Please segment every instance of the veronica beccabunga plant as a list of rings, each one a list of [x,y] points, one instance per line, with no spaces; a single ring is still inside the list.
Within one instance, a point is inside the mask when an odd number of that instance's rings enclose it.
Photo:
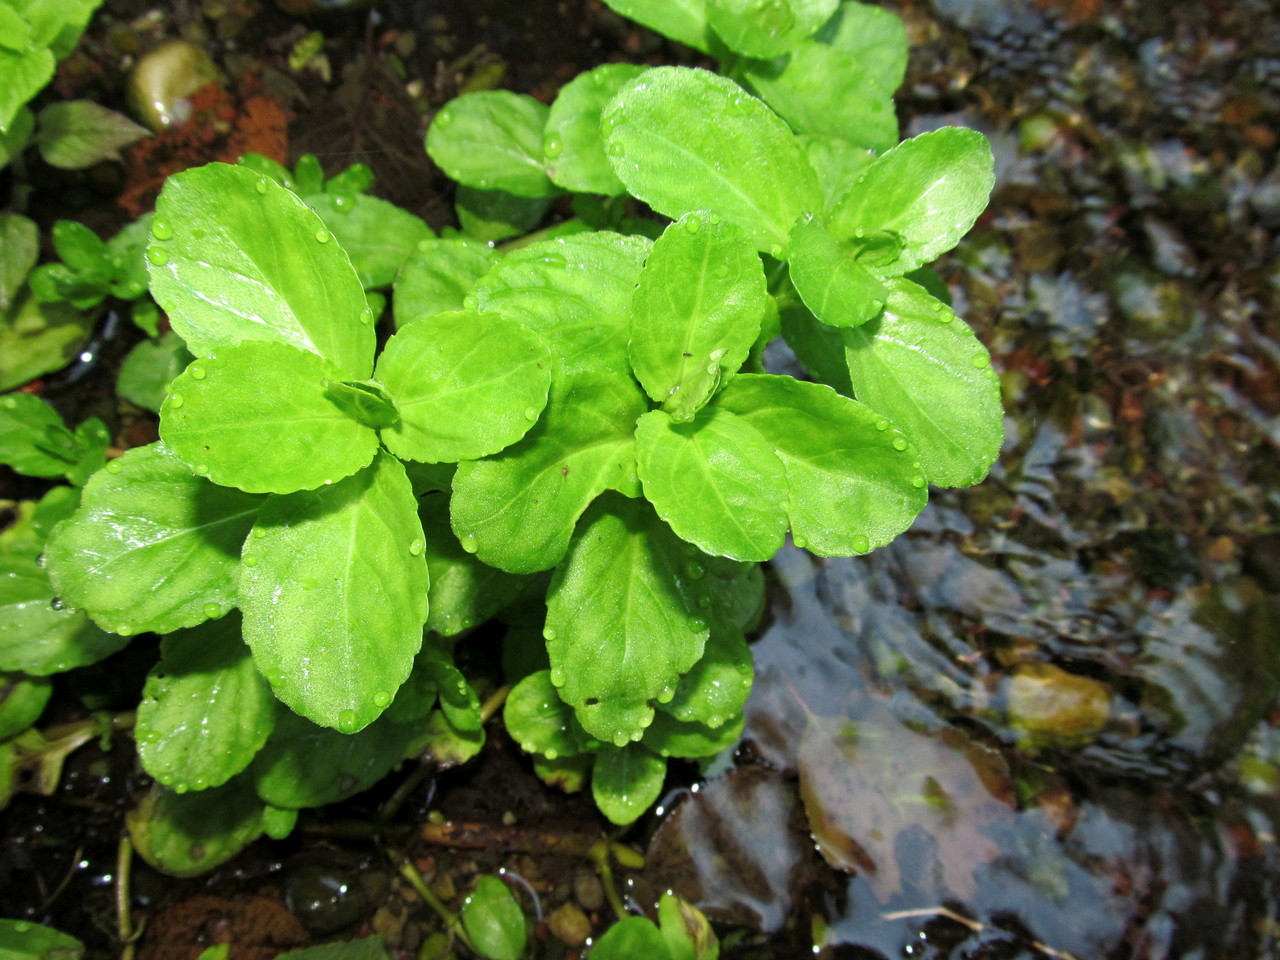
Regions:
[[[156,444],[127,452],[88,480],[79,509],[46,543],[47,571],[60,597],[110,633],[166,635],[137,722],[143,764],[165,786],[236,796],[246,835],[372,783],[409,752],[468,757],[482,741],[479,701],[453,660],[456,638],[518,597],[545,592],[545,614],[510,628],[522,650],[503,718],[544,778],[573,788],[586,782],[609,819],[630,823],[659,796],[668,757],[709,757],[737,740],[753,671],[745,635],[763,603],[760,568],[786,540],[825,556],[863,555],[907,529],[933,486],[977,483],[997,455],[1002,433],[999,391],[987,352],[921,267],[956,244],[984,208],[993,181],[991,152],[981,134],[948,127],[897,144],[890,96],[901,76],[895,44],[875,77],[848,66],[858,16],[884,33],[883,13],[857,4],[791,4],[791,31],[740,30],[721,14],[742,4],[710,3],[699,34],[743,83],[701,69],[607,65],[573,80],[550,107],[507,92],[469,93],[444,107],[426,137],[429,155],[458,182],[461,232],[438,238],[402,210],[393,219],[349,177],[334,188],[254,159],[241,166],[212,164],[171,177],[159,199],[147,251],[151,292],[195,359],[169,387]],[[537,225],[551,198],[573,192],[578,217],[501,249],[489,243]],[[838,66],[847,140],[828,131],[827,92],[808,63]],[[813,379],[764,372],[763,349],[781,334]],[[378,293],[392,279],[393,335],[377,350]],[[643,201],[669,222],[634,218],[627,196]],[[155,803],[201,802],[166,792]]]

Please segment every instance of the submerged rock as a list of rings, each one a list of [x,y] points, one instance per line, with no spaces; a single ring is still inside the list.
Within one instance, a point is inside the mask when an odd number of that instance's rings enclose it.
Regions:
[[[1111,694],[1107,685],[1094,679],[1070,673],[1052,664],[1021,664],[1013,669],[1007,681],[1006,693],[1009,722],[1023,748],[1063,747],[1076,746],[1092,741],[1105,726],[1111,707]]]
[[[173,40],[156,47],[140,59],[130,74],[127,95],[131,108],[137,118],[155,131],[182,124],[189,118],[191,109],[189,99],[197,90],[219,80],[217,69],[209,56],[202,48],[183,40]]]

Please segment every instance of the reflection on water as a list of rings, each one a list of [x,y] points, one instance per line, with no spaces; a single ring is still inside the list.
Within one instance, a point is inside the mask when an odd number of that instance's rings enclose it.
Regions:
[[[1008,410],[1006,448],[989,481],[971,490],[938,492],[911,534],[865,558],[825,561],[788,549],[774,563],[771,613],[755,651],[758,673],[739,765],[674,806],[650,846],[655,875],[723,919],[822,945],[822,955],[855,957],[1262,958],[1279,954],[1277,820],[1280,813],[1280,477],[1280,165],[1273,119],[1280,114],[1280,24],[1259,0],[1155,9],[1142,2],[909,0],[897,4],[916,45],[901,107],[906,134],[956,122],[988,132],[997,153],[999,183],[990,212],[940,271],[997,360]]]

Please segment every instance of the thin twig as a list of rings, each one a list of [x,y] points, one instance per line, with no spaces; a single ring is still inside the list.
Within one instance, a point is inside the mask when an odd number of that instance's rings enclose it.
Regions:
[[[939,906],[881,913],[881,919],[886,921],[941,916],[952,920],[979,934],[988,928],[980,922],[964,916],[944,906]],[[1056,960],[1080,960],[1075,955],[1055,949],[1037,940],[1031,940],[1031,946]]]
[[[400,871],[425,903],[441,918],[450,936],[455,937],[474,953],[478,952],[468,938],[457,914],[452,911],[429,889],[420,873],[407,857],[401,864]]]

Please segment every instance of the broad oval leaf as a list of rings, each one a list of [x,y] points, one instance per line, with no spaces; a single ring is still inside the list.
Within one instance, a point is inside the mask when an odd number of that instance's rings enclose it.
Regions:
[[[240,602],[244,615],[244,633],[256,662],[281,701],[313,721],[349,733],[363,729],[385,710],[408,675],[421,643],[427,612],[428,581],[423,535],[410,485],[401,464],[388,454],[379,451],[372,464],[354,476],[319,490],[269,498],[243,550]]]
[[[379,432],[389,451],[404,459],[429,462],[451,462],[476,459],[500,451],[523,437],[542,413],[551,383],[551,357],[539,337],[523,325],[494,313],[457,312],[440,314],[411,324],[391,337],[379,358],[375,374],[395,400],[401,418]]]
[[[800,135],[798,139],[810,164],[816,171],[824,198],[824,210],[830,212],[837,203],[853,186],[857,177],[875,158],[875,154],[870,150],[856,146],[841,138],[817,135]]]
[[[644,742],[647,747],[664,757],[702,758],[712,757],[733,746],[741,736],[744,726],[744,718],[741,712],[717,728],[697,721],[680,721],[665,711],[659,710],[655,716],[653,724],[645,733]]]
[[[549,108],[530,96],[501,90],[490,90],[463,94],[445,105],[431,123],[426,140],[426,149],[432,160],[454,181],[483,190],[498,190],[519,196],[533,198],[550,196],[558,191],[545,172],[543,160],[543,135]]]
[[[632,296],[651,243],[647,239],[601,231],[540,242],[508,253],[473,289],[476,310],[495,312],[525,324],[539,334],[550,349],[560,371],[567,373],[590,369],[614,371],[625,367]]]
[[[524,914],[508,886],[496,876],[483,876],[479,880],[474,891],[464,901],[460,914],[463,926],[477,952],[490,960],[518,960],[523,955],[527,940],[526,922]]]
[[[918,450],[925,478],[936,486],[967,486],[982,480],[999,453],[1003,437],[1003,413],[999,384],[987,351],[967,324],[959,320],[951,309],[908,280],[898,279],[888,282],[889,296],[882,316],[857,328],[845,331],[846,357],[854,390],[860,400],[901,427]]]
[[[706,0],[605,0],[608,6],[620,14],[672,39],[704,52],[710,52],[710,35],[707,24]]]
[[[475,283],[498,261],[498,254],[487,243],[458,239],[423,240],[402,266],[396,278],[392,303],[395,325],[401,328],[415,321],[428,318],[442,312],[460,310]]]
[[[277,704],[268,684],[258,671],[241,636],[241,617],[235,613],[224,618],[170,634],[161,641],[161,660],[149,673],[138,710],[135,730],[142,767],[157,780],[180,791],[215,788],[246,768],[266,741],[275,723]]]
[[[320,218],[291,192],[246,167],[214,163],[171,176],[159,196],[147,255],[152,293],[193,353],[204,358],[243,341],[277,341],[319,355],[334,364],[346,379],[367,379],[372,368],[375,339],[364,292],[347,256]]]
[[[690,420],[722,384],[737,372],[755,343],[769,298],[763,265],[754,247],[740,230],[717,215],[703,212],[688,214],[670,225],[654,244],[634,294],[629,351],[632,368],[651,399],[661,404],[678,421]]]
[[[6,49],[0,50],[0,134],[6,134],[12,126],[18,126],[19,111],[54,77],[55,58],[46,46],[33,45],[21,51]]]
[[[83,169],[106,159],[120,160],[119,150],[143,138],[150,136],[150,132],[125,115],[88,100],[72,100],[51,103],[39,112],[36,142],[44,160],[53,166],[65,169]]]
[[[862,242],[876,234],[890,234],[902,245],[893,260],[876,268],[882,276],[900,276],[950,250],[968,231],[985,208],[994,182],[994,160],[987,139],[977,131],[956,127],[945,127],[902,142],[867,166],[831,214],[829,229],[838,239]]]
[[[708,0],[707,12],[710,25],[729,48],[735,52],[749,57],[762,58],[774,57],[792,50],[800,41],[816,32],[832,15],[841,0]]]
[[[549,670],[541,670],[527,676],[512,689],[504,706],[503,719],[509,735],[527,752],[539,754],[550,760],[580,755],[587,750],[572,708],[562,700],[556,688],[551,682]]]
[[[196,359],[173,383],[161,409],[160,434],[173,453],[199,474],[223,485],[255,493],[286,493],[313,488],[347,477],[369,464],[378,446],[377,433],[335,404],[326,389],[327,381],[340,379],[337,369],[316,355],[282,343],[248,342],[219,350],[216,356]]]
[[[628,916],[615,923],[604,933],[593,947],[591,955],[594,960],[634,960],[638,958],[662,958],[668,954],[663,936],[655,925],[646,917]]]
[[[831,237],[818,219],[802,217],[792,229],[790,257],[788,266],[790,279],[807,307],[821,322],[838,327],[852,327],[864,322],[877,314],[882,309],[887,292],[882,282],[855,258],[855,251]]]
[[[668,892],[661,896],[658,906],[658,914],[661,932],[672,960],[719,960],[719,943],[709,922],[703,913],[685,901]]]
[[[660,709],[683,722],[697,722],[713,729],[721,727],[730,720],[740,715],[750,692],[754,676],[752,654],[740,630],[730,625],[717,623],[712,631],[703,655],[691,670],[681,678],[672,700]]]
[[[0,955],[12,960],[81,960],[85,951],[84,945],[77,939],[53,928],[22,920],[0,919]]]
[[[119,396],[144,409],[158,413],[168,392],[170,384],[194,359],[179,336],[171,330],[158,339],[141,341],[127,354],[120,368],[116,383],[116,390]]]
[[[214,484],[196,475],[161,444],[132,449],[93,476],[85,486],[79,510],[55,529],[45,551],[50,579],[65,603],[87,610],[96,622],[116,633],[134,634],[146,631],[168,633],[221,615],[236,602],[241,545],[253,524],[264,498]]]
[[[741,560],[770,560],[782,545],[787,526],[787,475],[769,442],[745,420],[724,409],[708,408],[690,423],[676,423],[662,411],[652,411],[639,419],[636,430],[638,472],[647,498],[678,536],[709,554]]]
[[[640,817],[660,796],[666,773],[667,761],[640,744],[630,743],[621,747],[604,747],[597,756],[592,772],[592,795],[597,805],[610,821],[619,825],[630,824]]]
[[[802,212],[820,210],[822,201],[817,178],[783,119],[732,81],[701,69],[662,67],[648,71],[624,86],[603,112],[602,129],[615,171],[631,193],[673,219],[689,212],[709,208],[744,230],[761,250],[784,254],[791,225]]]
[[[14,672],[0,676],[0,741],[7,740],[35,724],[43,713],[52,692],[52,681],[46,677],[40,677]]]
[[[551,678],[562,698],[574,708],[580,724],[593,736],[619,746],[640,738],[654,718],[654,701],[671,698],[679,678],[699,660],[708,636],[707,622],[699,615],[699,584],[685,572],[690,548],[673,535],[647,504],[614,496],[594,506],[582,522],[564,563],[557,567],[549,591],[545,634],[551,666]]]
[[[262,834],[264,805],[256,796],[247,778],[240,778],[208,790],[184,793],[156,784],[124,819],[136,852],[153,868],[170,876],[181,877],[197,876],[228,860]]]
[[[632,496],[640,495],[635,470],[634,424],[647,405],[639,388],[628,378],[590,371],[554,379],[545,412],[523,440],[489,459],[461,463],[454,478],[451,505],[452,528],[466,550],[475,552],[481,561],[515,573],[531,573],[553,567],[565,554],[576,522],[588,505],[607,488]]]
[[[431,241],[435,234],[420,218],[386,201],[362,193],[311,194],[304,198],[348,255],[361,283],[366,290],[390,286],[396,278],[397,272],[422,241]]]
[[[845,556],[864,553],[887,543],[908,527],[927,502],[927,490],[917,453],[906,437],[885,418],[886,411],[843,397],[829,387],[780,376],[746,375],[737,379],[716,404],[746,420],[765,438],[785,466],[789,491],[787,510],[796,544],[823,556]]]
[[[904,80],[908,59],[909,45],[903,20],[888,9],[861,2],[841,2],[832,17],[815,35],[815,40],[850,54],[875,77],[883,88],[891,92],[896,91]]]
[[[577,76],[562,88],[551,106],[545,129],[544,150],[549,174],[555,183],[566,190],[615,196],[624,193],[626,188],[613,172],[600,131],[600,119],[603,108],[623,84],[642,73],[645,68],[637,65],[614,63],[603,65]]]
[[[74,435],[54,408],[33,394],[13,393],[0,399],[0,464],[6,464],[19,473],[39,477],[61,477],[75,466],[80,456],[80,450]]]

